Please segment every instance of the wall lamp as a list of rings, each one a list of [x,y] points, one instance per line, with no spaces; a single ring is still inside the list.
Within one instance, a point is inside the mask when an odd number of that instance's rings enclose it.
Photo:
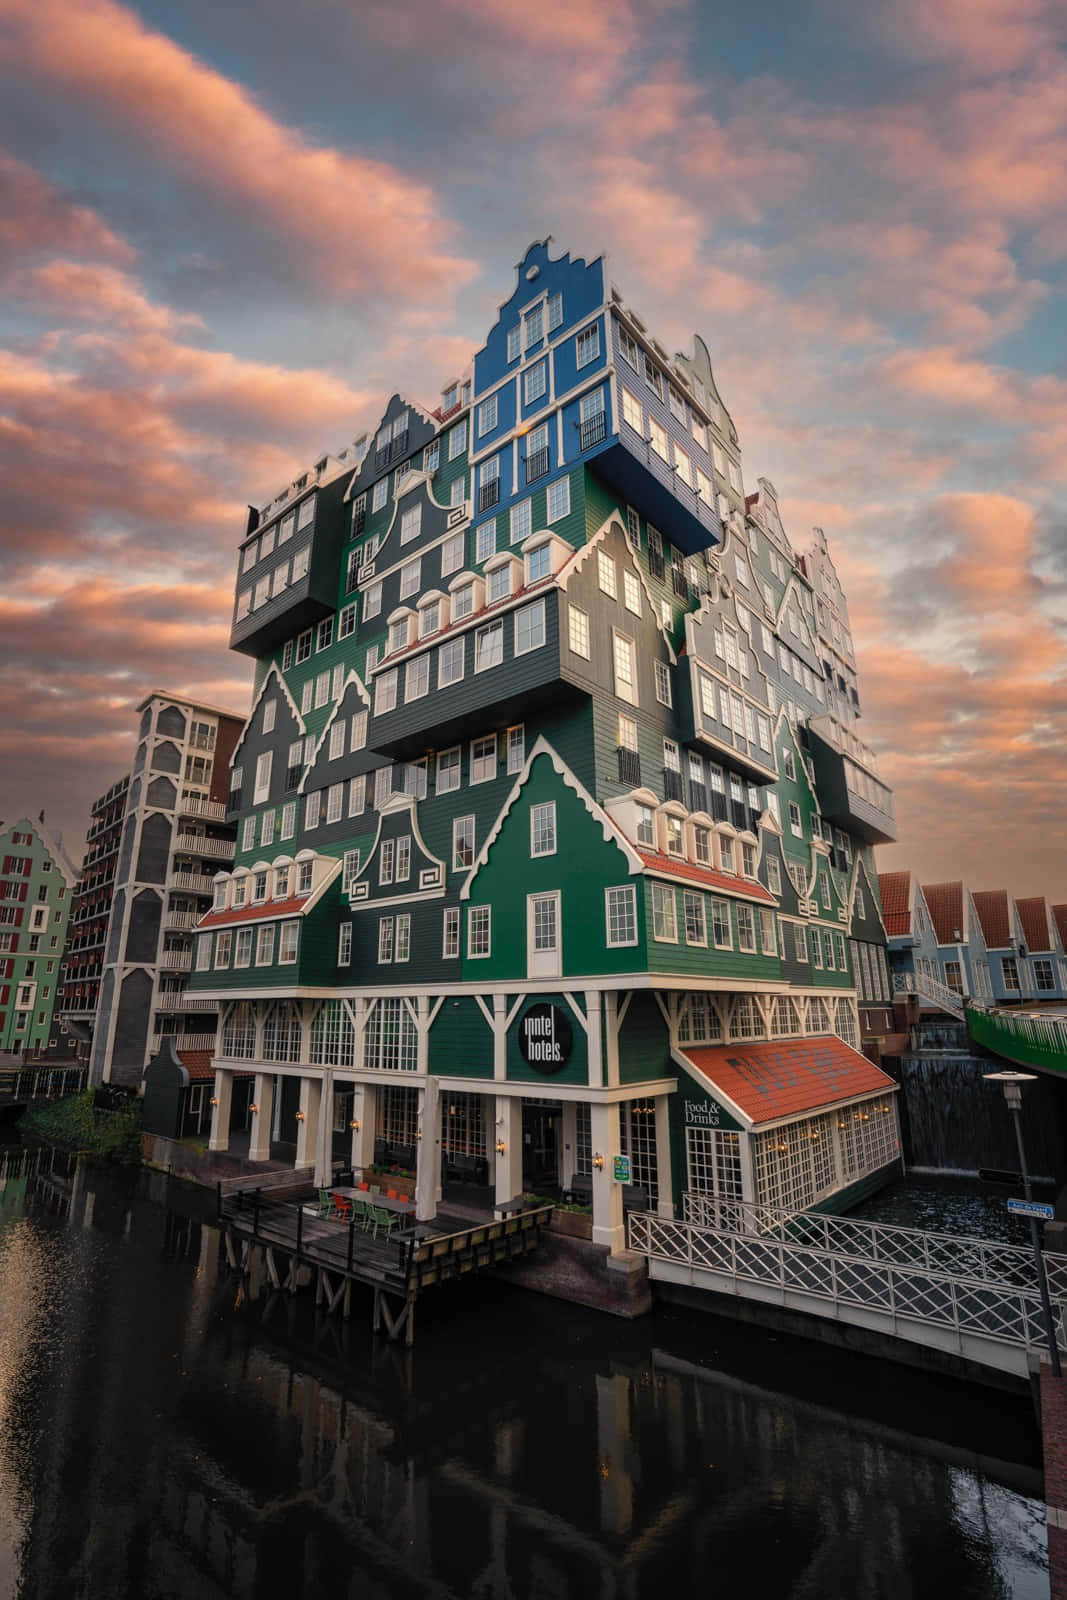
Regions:
[[[209,1105],[213,1107],[217,1107],[219,1103],[218,1097],[212,1096],[209,1101]]]
[[[351,1119],[349,1122],[349,1128],[354,1132],[358,1132],[361,1125],[359,1119]]]
[[[497,1153],[502,1155],[506,1153],[507,1147],[505,1142],[501,1139],[499,1139],[496,1144],[496,1149]]]
[[[598,1152],[593,1155],[591,1161],[591,1166],[598,1171],[602,1171],[604,1167],[605,1161],[604,1155]]]
[[[249,1112],[252,1114],[258,1114],[259,1110],[259,1105],[255,1103],[251,1103],[248,1108]]]
[[[295,1114],[295,1121],[301,1122],[306,1120],[306,1113],[303,1111],[297,1111]]]

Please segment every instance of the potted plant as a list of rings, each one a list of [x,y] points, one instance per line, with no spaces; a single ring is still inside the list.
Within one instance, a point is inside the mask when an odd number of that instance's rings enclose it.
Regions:
[[[400,1196],[407,1199],[414,1199],[415,1194],[416,1176],[414,1172],[395,1163],[375,1163],[363,1168],[361,1175],[364,1180],[378,1184],[383,1191],[392,1189]]]

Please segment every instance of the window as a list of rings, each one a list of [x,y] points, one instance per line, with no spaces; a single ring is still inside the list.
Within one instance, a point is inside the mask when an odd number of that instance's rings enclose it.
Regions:
[[[717,948],[732,949],[732,936],[729,904],[725,900],[712,898],[711,905],[713,942]]]
[[[762,949],[766,955],[777,955],[777,924],[775,915],[772,911],[761,910],[760,914],[761,936]]]
[[[822,943],[819,930],[811,927],[808,931],[810,935],[810,946],[812,961],[817,969],[822,970],[823,964]]]
[[[790,829],[793,836],[801,838],[803,834],[800,809],[797,803],[790,801],[788,806],[789,814]]]
[[[625,568],[623,574],[624,602],[627,609],[635,615],[641,615],[641,594],[639,581],[635,574]]]
[[[517,359],[521,352],[521,327],[517,324],[507,331],[507,359],[509,363]]]
[[[497,754],[497,739],[495,734],[472,741],[470,755],[470,785],[480,784],[496,777]]]
[[[448,433],[448,461],[454,460],[466,450],[467,440],[467,423],[464,419]]]
[[[671,414],[684,425],[687,421],[687,412],[686,403],[683,397],[674,387],[670,385],[668,395],[668,401]]]
[[[253,935],[253,929],[241,929],[237,931],[235,947],[235,955],[234,959],[236,967],[249,967],[252,959]]]
[[[694,851],[697,862],[708,866],[712,864],[711,841],[710,831],[704,827],[696,826],[694,830]]]
[[[312,887],[313,873],[313,861],[305,861],[300,863],[298,867],[296,891],[298,895],[304,895],[310,893]]]
[[[690,458],[685,451],[676,444],[674,446],[675,468],[678,477],[689,487],[693,486],[692,468]]]
[[[352,948],[352,922],[340,923],[338,939],[337,960],[337,966],[346,967],[350,965]]]
[[[460,935],[460,912],[458,907],[448,907],[443,912],[442,957],[446,959],[458,958],[460,951],[459,939]]]
[[[673,888],[658,882],[652,882],[653,935],[654,939],[661,942],[677,942],[677,934],[675,893]]]
[[[568,604],[568,641],[571,652],[588,660],[590,658],[589,621],[588,615],[585,611],[573,604]]]
[[[401,914],[396,917],[394,960],[399,963],[408,961],[410,957],[411,914]]]
[[[495,393],[479,405],[477,416],[478,433],[483,435],[496,428],[498,420],[498,397]]]
[[[756,847],[744,841],[741,845],[741,870],[743,875],[753,879],[756,875]]]
[[[242,834],[242,851],[250,851],[255,847],[256,825],[256,819],[253,815],[244,818]]]
[[[327,797],[326,820],[327,824],[339,821],[343,813],[343,804],[344,784],[339,782],[329,786],[327,790]]]
[[[614,948],[637,945],[636,896],[634,886],[623,886],[605,890],[606,916],[606,941],[609,948]]]
[[[441,547],[441,576],[445,577],[462,568],[464,560],[464,536],[461,532],[448,537]]]
[[[768,888],[776,895],[781,894],[781,879],[779,859],[775,856],[766,856],[765,860]]]
[[[530,813],[530,852],[532,857],[548,856],[556,853],[556,810],[554,801],[532,806]]]
[[[347,729],[343,720],[336,720],[331,724],[328,745],[328,756],[331,761],[337,759],[345,753]],[[290,759],[290,767],[296,764]],[[292,755],[292,750],[290,750],[290,758]]]
[[[275,932],[273,923],[259,927],[256,948],[256,966],[268,966],[273,963],[274,951],[274,936]]]
[[[438,686],[442,688],[462,680],[464,676],[464,638],[458,638],[441,645],[438,654]]]
[[[306,716],[312,709],[313,704],[314,686],[314,679],[309,678],[303,685],[301,693],[301,713]]]
[[[379,920],[378,963],[391,963],[393,958],[394,920],[391,916]]]
[[[452,483],[450,493],[450,503],[453,507],[462,504],[466,497],[466,478],[464,474],[458,478]]]
[[[547,519],[550,524],[569,514],[570,508],[570,479],[565,477],[549,485],[547,493]]]
[[[452,621],[460,621],[473,614],[475,608],[474,599],[474,584],[470,583],[463,586],[454,591],[452,598]]]
[[[261,754],[257,759],[253,800],[253,804],[259,804],[268,798],[270,785],[272,761],[272,752],[268,751]]]
[[[664,663],[658,660],[654,662],[656,697],[659,702],[668,708],[672,705],[671,683],[669,667]]]
[[[600,350],[599,325],[594,324],[578,333],[576,340],[576,366],[580,369],[594,360],[599,356]]]
[[[516,725],[507,729],[506,738],[506,770],[509,775],[521,773],[525,762],[525,740],[524,725]]]
[[[212,937],[209,933],[199,936],[197,940],[196,959],[196,970],[201,971],[209,969],[211,962]]]
[[[424,654],[409,662],[406,667],[405,684],[405,701],[409,702],[427,695],[429,688],[429,673],[430,663],[429,656]]]
[[[468,869],[474,864],[475,817],[471,815],[453,819],[452,870],[456,871]]]
[[[636,341],[626,329],[619,326],[619,345],[621,354],[634,371],[641,372],[641,353]]]
[[[411,836],[406,834],[399,836],[396,840],[396,851],[395,882],[400,883],[408,881],[410,877],[411,861]]]
[[[541,341],[543,334],[543,305],[539,304],[524,315],[523,321],[524,325],[524,348],[528,350],[533,346]]]
[[[280,964],[294,964],[297,960],[300,923],[296,920],[290,920],[282,923],[280,928],[278,958]]]
[[[510,562],[505,562],[491,571],[488,576],[487,596],[489,604],[494,604],[510,595],[512,583],[512,571]],[[542,552],[546,569],[545,573],[539,573],[539,576],[547,575],[548,547],[544,546],[534,554],[541,556]],[[531,555],[530,562],[530,571],[533,572],[533,560]],[[531,581],[536,581],[531,577]]]
[[[665,462],[669,462],[668,445],[668,438],[666,430],[654,417],[649,417],[651,447]]]
[[[563,310],[562,295],[558,293],[549,298],[547,302],[547,325],[550,333],[562,325],[563,317]]]
[[[636,754],[638,750],[638,732],[636,720],[624,713],[620,713],[618,719],[618,743],[620,748],[630,751]]]
[[[486,561],[496,552],[496,519],[493,518],[477,527],[475,534],[475,561],[480,564]]]
[[[379,858],[379,884],[386,885],[393,883],[395,858],[395,840],[387,839],[382,842]]]
[[[384,506],[388,495],[388,475],[375,483],[372,493],[372,511],[376,512]]]
[[[559,952],[559,924],[560,898],[558,893],[528,896],[529,931],[531,942],[531,952],[536,955],[545,955]]]
[[[1056,987],[1052,961],[1047,958],[1034,958],[1032,962],[1036,992],[1047,992],[1052,990]],[[948,969],[954,963],[946,963],[946,975],[948,978]],[[953,986],[949,977],[949,987]]]
[[[397,702],[398,672],[395,668],[378,676],[375,685],[375,694],[374,709],[375,715],[381,715],[394,709]]]
[[[1001,957],[1003,982],[1005,989],[1012,992],[1019,992],[1020,987],[1017,963],[1014,957]]]
[[[696,892],[684,891],[684,904],[685,932],[687,944],[705,946],[707,942],[704,896]]]
[[[546,640],[545,603],[543,599],[519,608],[514,615],[514,650],[516,657],[543,646]]]
[[[745,904],[740,904],[736,907],[739,948],[745,951],[754,952],[756,948],[755,919],[753,909]]]
[[[644,413],[640,402],[631,394],[629,390],[623,387],[622,392],[622,412],[624,421],[643,438],[644,434]]]
[[[263,702],[262,730],[264,734],[268,734],[274,730],[276,717],[277,701],[272,697]]]
[[[436,765],[436,791],[438,795],[458,790],[461,781],[460,766],[461,759],[460,748],[457,746],[438,753]]]
[[[271,808],[261,814],[260,825],[260,846],[269,846],[273,841],[275,822],[275,809]]]
[[[523,542],[529,536],[532,529],[532,500],[528,498],[512,506],[510,513],[510,541],[512,545]]]
[[[430,636],[437,631],[441,623],[441,604],[436,600],[423,606],[420,612],[419,625],[419,635],[423,638]]]
[[[545,395],[547,387],[547,364],[544,360],[527,369],[524,375],[524,403],[529,404],[537,401]]]
[[[617,598],[617,587],[615,561],[604,551],[600,550],[598,554],[598,582],[600,590],[612,598]]]
[[[796,768],[794,755],[790,749],[783,752],[783,769],[786,777],[792,781],[796,781]]]
[[[503,621],[501,620],[476,630],[475,639],[475,650],[474,671],[479,672],[501,665],[503,658]]]
[[[675,816],[669,816],[665,819],[665,841],[667,854],[676,857],[683,857],[684,853],[683,844],[683,830],[681,820]]]
[[[636,686],[634,645],[632,639],[613,630],[613,652],[615,691],[618,697],[633,705],[638,703]]]
[[[473,959],[489,957],[491,948],[491,906],[470,906],[468,914],[468,957]]]

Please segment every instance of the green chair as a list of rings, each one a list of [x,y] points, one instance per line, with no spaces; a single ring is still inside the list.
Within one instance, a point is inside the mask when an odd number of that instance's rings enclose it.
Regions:
[[[377,1184],[371,1184],[368,1191],[370,1195],[379,1195],[381,1192],[381,1186]]]
[[[395,1214],[383,1207],[373,1207],[369,1208],[374,1224],[373,1237],[377,1238],[379,1230],[384,1230],[387,1237],[390,1235],[397,1221]]]
[[[318,1217],[323,1218],[329,1216],[333,1208],[333,1198],[331,1192],[321,1187],[318,1191]]]

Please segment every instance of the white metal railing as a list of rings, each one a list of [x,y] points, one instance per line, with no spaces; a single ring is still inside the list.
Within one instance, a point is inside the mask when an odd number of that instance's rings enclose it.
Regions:
[[[159,965],[166,970],[189,970],[191,965],[191,954],[188,950],[182,951],[166,950],[161,953]]]
[[[765,1284],[840,1306],[883,1312],[895,1318],[1028,1349],[1048,1348],[1040,1298],[1036,1290],[955,1276],[923,1267],[854,1257],[773,1238],[746,1235],[635,1212],[629,1215],[629,1248],[654,1259],[678,1263],[730,1279]],[[1062,1305],[1053,1307],[1053,1322],[1059,1347],[1066,1349]]]
[[[217,1035],[213,1032],[203,1032],[199,1033],[153,1033],[152,1048],[158,1050],[166,1039],[172,1040],[176,1049],[199,1050],[213,1050]]]
[[[779,1208],[686,1192],[683,1196],[683,1219],[693,1225],[756,1237],[771,1238],[876,1262],[918,1267],[968,1279],[1019,1287],[1035,1285],[1034,1257],[1030,1248],[964,1235],[952,1235],[826,1213]],[[1045,1259],[1050,1281],[1054,1273],[1067,1299],[1067,1256],[1046,1253]]]
[[[933,1005],[951,1014],[962,1022],[964,1018],[963,996],[948,986],[916,969],[913,973],[894,973],[894,991],[915,994],[930,1001]]]
[[[203,913],[184,910],[173,911],[169,909],[165,915],[165,924],[172,929],[192,929],[200,919]]]
[[[213,878],[207,875],[184,872],[177,872],[170,879],[170,887],[213,896],[215,886]]]
[[[999,1030],[1005,1030],[1014,1036],[1039,1048],[1067,1054],[1067,1016],[1050,1013],[1003,1010],[993,1005],[984,1005],[972,1002],[971,1009],[992,1018]]]
[[[175,842],[175,849],[189,854],[212,859],[233,859],[236,847],[234,840],[180,833]]]
[[[183,1012],[194,1011],[206,1011],[217,1012],[218,1004],[216,1000],[194,995],[183,993],[169,996],[161,994],[157,1003],[160,1007],[171,1010]]]
[[[185,797],[179,801],[177,809],[179,814],[199,816],[211,820],[224,821],[226,814],[226,808],[225,803],[197,797]]]

